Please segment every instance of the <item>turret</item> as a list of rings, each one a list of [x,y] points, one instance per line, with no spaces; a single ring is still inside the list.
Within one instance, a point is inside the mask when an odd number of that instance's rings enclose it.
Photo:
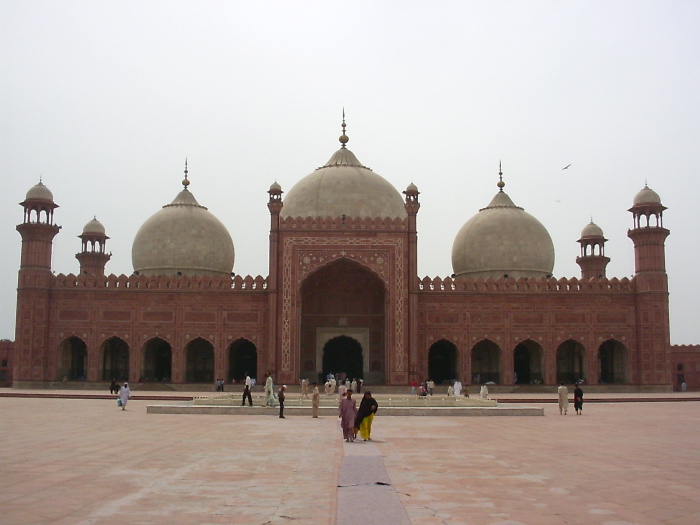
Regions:
[[[578,241],[581,246],[581,255],[575,260],[581,269],[582,280],[589,280],[592,278],[602,278],[606,277],[606,268],[611,258],[606,257],[604,252],[605,250],[604,246],[606,241],[602,229],[592,221],[582,230],[580,239]]]
[[[106,235],[104,227],[95,217],[84,226],[82,234],[78,237],[82,240],[82,251],[75,256],[80,263],[80,272],[83,274],[104,275],[105,264],[111,259],[111,253],[105,253],[106,240],[110,238]]]
[[[42,273],[50,273],[52,257],[52,240],[61,228],[53,223],[53,214],[58,205],[54,203],[52,193],[41,181],[27,192],[25,200],[19,204],[24,208],[24,222],[16,227],[22,238],[22,243],[20,271],[28,269],[38,270]]]
[[[660,291],[667,292],[667,279],[665,267],[665,240],[670,232],[663,227],[663,212],[667,208],[662,205],[659,195],[646,185],[634,198],[633,205],[629,210],[633,215],[634,228],[628,231],[628,236],[634,242],[635,258],[635,274],[637,278],[639,291]],[[643,280],[638,277],[646,277]]]

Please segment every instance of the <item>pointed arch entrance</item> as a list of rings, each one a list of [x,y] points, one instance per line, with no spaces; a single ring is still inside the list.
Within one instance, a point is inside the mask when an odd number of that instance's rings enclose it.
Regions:
[[[172,373],[172,349],[170,344],[161,338],[157,337],[145,342],[143,353],[143,379],[146,381],[170,382]]]
[[[247,339],[242,338],[233,342],[229,347],[229,368],[228,381],[234,380],[239,381],[244,380],[246,372],[253,378],[257,379],[257,349],[255,345]]]
[[[322,373],[324,376],[331,372],[335,374],[340,373],[349,378],[364,378],[362,347],[357,340],[348,336],[342,335],[333,338],[326,342],[323,348],[322,369]]]
[[[335,347],[352,348],[353,359],[341,366],[348,366],[367,382],[374,384],[384,384],[386,327],[385,305],[386,295],[384,282],[370,270],[356,262],[342,258],[318,269],[305,279],[301,287],[300,361],[302,377],[317,377],[326,370],[325,359],[335,360]],[[356,347],[344,339],[334,342],[329,348],[328,357],[325,347],[332,340],[343,336],[354,340],[359,343],[361,363],[359,370]]]
[[[627,379],[627,349],[622,343],[613,339],[605,341],[600,345],[598,357],[599,359],[600,383],[626,383]]]
[[[185,348],[186,360],[186,369],[185,382],[214,382],[214,349],[212,344],[208,341],[200,337],[198,337],[187,344]]]
[[[543,381],[543,349],[538,343],[530,339],[521,342],[515,347],[513,356],[514,384],[541,384]]]
[[[87,345],[83,340],[75,336],[71,336],[60,344],[59,356],[60,354],[57,380],[61,380],[65,377],[69,380],[85,380],[87,377]]]
[[[557,369],[556,374],[558,384],[562,383],[573,384],[582,379],[586,379],[585,374],[585,364],[584,360],[585,354],[585,348],[580,342],[570,339],[561,343],[557,349],[556,362]]]
[[[471,351],[472,373],[472,382],[477,384],[491,382],[498,384],[500,380],[500,359],[501,349],[496,343],[488,339],[484,339],[473,346]]]
[[[430,346],[428,354],[428,372],[429,378],[437,384],[451,381],[457,379],[457,348],[455,344],[445,339],[441,339]]]
[[[129,377],[129,345],[121,338],[113,336],[102,343],[101,347],[102,363],[102,381],[109,381],[113,379],[121,381],[126,381]]]

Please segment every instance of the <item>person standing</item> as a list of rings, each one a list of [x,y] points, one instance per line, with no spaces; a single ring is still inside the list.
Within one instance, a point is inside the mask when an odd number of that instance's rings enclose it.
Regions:
[[[266,373],[266,379],[264,389],[265,396],[264,399],[263,406],[269,406],[274,407],[274,384],[271,373]]]
[[[433,380],[431,379],[430,378],[427,382],[427,389],[430,396],[432,397],[435,384]]]
[[[318,387],[315,382],[313,384],[312,399],[312,418],[318,418],[318,414],[320,401],[320,395]]]
[[[308,398],[308,380],[304,377],[301,382],[302,396],[304,398]]]
[[[116,379],[112,379],[110,386],[110,394],[117,394],[119,391],[119,387],[117,384]]]
[[[371,429],[373,420],[378,408],[378,404],[372,396],[370,391],[366,391],[363,396],[355,421],[354,436],[359,432],[364,441],[371,440]]]
[[[121,404],[122,410],[126,410],[125,409],[127,402],[130,397],[130,389],[128,383],[129,382],[125,382],[121,388],[119,392],[119,399],[121,400]]]
[[[279,411],[279,418],[285,418],[284,413],[284,409],[285,391],[288,387],[286,385],[282,385],[282,386],[279,390],[278,394],[279,406],[280,406]]]
[[[488,398],[488,389],[486,385],[487,384],[482,384],[481,388],[480,389],[480,399],[483,400],[487,400]]]
[[[462,384],[458,379],[454,384],[454,394],[457,398],[458,397],[461,395],[462,388]]]
[[[355,401],[352,397],[352,390],[348,390],[345,397],[340,400],[338,416],[340,420],[343,436],[347,442],[354,442],[354,427],[357,410]]]
[[[344,396],[345,398],[346,393],[349,389],[346,387],[344,383],[341,383],[339,387],[338,388],[339,399],[342,399]]]
[[[416,395],[416,391],[418,384],[417,386],[417,382],[415,379],[411,381],[411,395]]]
[[[249,406],[253,406],[251,390],[252,390],[252,381],[247,372],[246,374],[243,393],[242,402],[241,406],[245,406],[246,399],[248,400]]]
[[[576,411],[577,415],[582,415],[583,396],[583,392],[580,386],[580,383],[576,383],[574,390],[574,407]]]
[[[562,382],[557,390],[558,396],[558,403],[560,414],[566,415],[568,410],[569,403],[568,396],[568,389]]]

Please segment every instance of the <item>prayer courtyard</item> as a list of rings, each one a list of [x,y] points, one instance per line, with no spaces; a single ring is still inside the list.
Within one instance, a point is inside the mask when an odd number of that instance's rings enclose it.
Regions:
[[[544,417],[456,417],[382,416],[382,395],[376,395],[380,408],[373,425],[371,442],[343,443],[336,416],[323,415],[318,419],[297,415],[280,420],[272,407],[267,415],[179,415],[146,413],[151,401],[135,396],[121,412],[112,396],[94,400],[92,391],[41,391],[57,397],[0,397],[0,521],[4,525],[35,524],[93,525],[104,524],[303,524],[538,525],[694,525],[700,522],[700,402],[696,393],[640,394],[605,394],[605,399],[588,396],[582,415],[559,416],[555,395],[532,395],[531,405],[544,408]],[[34,395],[36,391],[0,389],[0,396]],[[500,394],[499,403],[508,403],[508,394]]]

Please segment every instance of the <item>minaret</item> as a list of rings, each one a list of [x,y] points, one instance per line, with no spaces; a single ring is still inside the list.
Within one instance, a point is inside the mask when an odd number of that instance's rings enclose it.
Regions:
[[[85,225],[82,233],[79,237],[82,241],[82,251],[75,256],[80,263],[80,273],[86,275],[104,275],[105,264],[111,259],[111,253],[105,253],[106,240],[110,238],[105,233],[104,227],[95,217]]]
[[[30,381],[55,380],[55,377],[48,377],[48,359],[50,304],[50,290],[52,286],[53,276],[51,270],[53,239],[60,229],[53,221],[53,214],[56,206],[51,192],[41,181],[27,192],[25,200],[19,204],[24,207],[24,222],[16,227],[22,238],[21,259],[18,280],[15,347],[16,357],[14,361],[13,381]]]
[[[582,230],[580,239],[578,241],[581,246],[581,255],[575,260],[581,269],[581,279],[587,281],[593,278],[606,278],[606,268],[611,258],[605,256],[604,247],[606,241],[602,229],[592,221]]]
[[[639,377],[637,381],[647,384],[671,385],[669,312],[668,305],[668,282],[665,266],[665,240],[670,232],[663,227],[663,211],[667,208],[662,205],[659,195],[646,185],[634,198],[633,205],[629,210],[633,215],[634,227],[627,232],[634,244],[635,258],[635,274],[637,342],[639,361],[637,365]]]

